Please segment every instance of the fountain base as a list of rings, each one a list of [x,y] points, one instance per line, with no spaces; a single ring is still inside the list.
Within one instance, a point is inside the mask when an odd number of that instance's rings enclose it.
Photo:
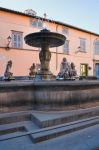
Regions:
[[[40,110],[52,110],[56,109],[65,110],[69,107],[72,109],[75,105],[75,108],[82,107],[84,106],[84,104],[88,103],[88,107],[92,106],[91,105],[91,103],[98,103],[95,105],[98,105],[99,99],[99,81],[55,81],[56,80],[44,81],[40,80],[39,82],[27,80],[25,81],[19,81],[1,82],[0,85],[0,106],[2,110],[6,107],[7,108],[10,110],[12,106],[12,108],[17,107],[17,106],[21,108],[23,106],[30,106],[35,109]]]

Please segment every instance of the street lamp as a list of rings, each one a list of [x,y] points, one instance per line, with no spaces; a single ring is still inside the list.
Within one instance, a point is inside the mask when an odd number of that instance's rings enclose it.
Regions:
[[[8,36],[7,39],[7,45],[6,49],[9,50],[10,49],[9,45],[10,45],[12,39],[11,36]]]

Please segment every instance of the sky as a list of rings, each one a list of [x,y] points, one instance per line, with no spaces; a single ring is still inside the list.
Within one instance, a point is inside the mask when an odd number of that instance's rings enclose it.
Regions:
[[[41,16],[42,17],[44,13],[46,13],[48,19],[53,19],[53,20],[62,22],[75,26],[85,29],[90,31],[95,32],[99,34],[99,0],[0,0],[0,7],[8,8],[10,9],[19,11],[24,12],[24,10],[28,9],[32,9],[37,12],[37,16]]]

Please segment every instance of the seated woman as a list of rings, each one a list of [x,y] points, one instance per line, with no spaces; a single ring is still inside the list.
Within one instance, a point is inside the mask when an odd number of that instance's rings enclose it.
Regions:
[[[75,80],[77,76],[77,72],[76,72],[74,63],[71,63],[71,64],[67,62],[66,58],[63,58],[62,63],[61,61],[60,72],[59,71],[58,75],[56,79],[62,80],[60,79],[69,80]]]
[[[69,71],[70,67],[69,63],[68,63],[66,58],[63,58],[63,59],[60,66],[60,71],[58,75],[60,78],[69,78]]]
[[[36,72],[36,68],[35,63],[33,63],[29,70],[30,70],[29,75],[31,77],[35,77]]]
[[[7,80],[13,80],[14,79],[12,71],[11,73],[10,71],[12,67],[12,61],[10,59],[7,63],[4,75],[4,79]]]
[[[77,75],[77,71],[76,71],[74,63],[72,61],[71,66],[71,75],[72,77],[76,77]]]

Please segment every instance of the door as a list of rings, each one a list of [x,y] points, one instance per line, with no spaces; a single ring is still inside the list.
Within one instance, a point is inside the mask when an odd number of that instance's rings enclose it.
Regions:
[[[96,63],[95,66],[95,75],[98,79],[99,77],[99,63]]]
[[[88,76],[88,65],[86,64],[81,64],[80,67],[80,72],[81,76],[86,77]]]

